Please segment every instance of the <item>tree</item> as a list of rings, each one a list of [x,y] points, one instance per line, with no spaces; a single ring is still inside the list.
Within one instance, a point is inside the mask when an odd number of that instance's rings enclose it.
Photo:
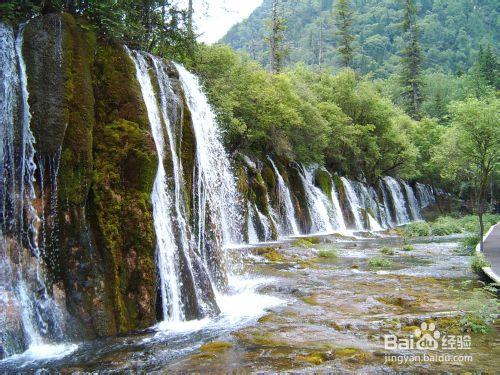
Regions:
[[[492,87],[498,90],[500,85],[500,82],[498,78],[498,65],[497,58],[495,54],[491,48],[489,44],[485,51],[481,45],[480,49],[478,59],[476,63],[477,70],[486,83]]]
[[[356,39],[352,32],[352,28],[354,21],[354,12],[350,9],[349,0],[338,0],[338,1],[335,7],[336,19],[336,27],[337,25],[336,35],[339,39],[339,43],[338,52],[340,53],[341,57],[342,66],[348,68],[352,68],[354,53],[354,48],[353,44]]]
[[[413,118],[420,118],[420,108],[422,100],[422,79],[421,75],[423,60],[422,54],[419,42],[419,28],[417,22],[417,9],[414,0],[405,0],[403,25],[403,29],[406,35],[407,41],[407,45],[403,52],[403,56],[401,61],[402,65],[401,80],[404,88],[403,95],[406,105],[407,110]]]
[[[283,61],[286,54],[285,49],[283,44],[284,40],[285,21],[279,14],[279,0],[273,0],[272,4],[271,25],[271,30],[269,38],[270,49],[269,54],[270,57],[269,62],[269,68],[271,73],[274,74],[279,73],[283,66]]]
[[[450,106],[452,120],[451,127],[447,130],[442,139],[442,143],[435,149],[434,161],[440,165],[442,177],[455,184],[462,182],[468,183],[472,186],[474,205],[478,216],[481,241],[481,251],[483,246],[482,239],[484,232],[483,214],[485,213],[489,183],[494,171],[499,168],[500,156],[500,131],[498,114],[500,110],[500,99],[481,100],[471,98],[461,102],[456,102]]]

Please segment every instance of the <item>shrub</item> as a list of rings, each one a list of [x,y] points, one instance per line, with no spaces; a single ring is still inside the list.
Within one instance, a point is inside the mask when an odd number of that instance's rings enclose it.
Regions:
[[[332,249],[328,250],[320,250],[318,253],[318,257],[323,258],[330,259],[334,259],[338,258],[338,251],[335,249]]]
[[[471,255],[475,250],[476,245],[480,242],[480,237],[479,233],[475,233],[467,236],[460,240],[460,247],[459,252],[462,254],[467,255]]]
[[[411,237],[428,236],[432,235],[432,230],[430,224],[424,221],[418,221],[420,222],[416,222],[408,224],[404,229],[405,235]]]
[[[460,233],[464,231],[464,229],[460,222],[460,220],[452,217],[444,216],[445,217],[440,217],[434,221],[431,225],[433,235],[440,236],[448,235],[456,233]]]
[[[485,267],[490,267],[490,264],[486,259],[482,253],[477,253],[472,257],[470,265],[473,271],[478,274],[482,272],[482,268]]]
[[[381,256],[376,256],[369,260],[369,264],[368,262],[370,268],[387,268],[393,265],[392,261],[389,260]]]
[[[405,251],[410,251],[414,250],[414,247],[412,245],[408,244],[404,244],[402,247],[402,250]]]
[[[394,249],[390,248],[386,246],[384,247],[380,250],[380,254],[381,253],[385,255],[393,255],[395,254]]]

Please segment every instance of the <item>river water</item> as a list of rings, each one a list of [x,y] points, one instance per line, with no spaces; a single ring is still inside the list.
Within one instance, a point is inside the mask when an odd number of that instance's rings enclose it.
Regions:
[[[407,337],[424,322],[434,323],[441,336],[463,336],[458,323],[465,312],[487,303],[488,296],[481,288],[482,284],[469,270],[469,257],[459,255],[457,237],[425,238],[414,240],[412,251],[403,251],[401,238],[394,237],[358,239],[325,236],[312,239],[314,243],[290,240],[267,247],[247,247],[243,249],[229,249],[230,255],[244,262],[243,273],[229,277],[230,293],[217,299],[222,314],[217,318],[177,323],[168,323],[131,335],[81,343],[71,355],[42,360],[27,356],[10,358],[0,364],[0,372],[28,372],[44,368],[52,372],[75,372],[79,371],[117,373],[141,371],[218,373],[236,370],[247,372],[309,371],[351,373],[382,373],[403,371],[450,372],[479,371],[493,373],[499,368],[498,327],[488,334],[470,334],[471,349],[406,350],[402,348],[394,350],[384,348],[384,335],[395,335],[400,338]],[[397,363],[398,358],[415,358],[425,354],[437,359],[439,354],[459,356],[438,362],[419,362]],[[388,259],[390,264],[374,267],[374,257]],[[393,255],[381,255],[381,248],[392,249]]]

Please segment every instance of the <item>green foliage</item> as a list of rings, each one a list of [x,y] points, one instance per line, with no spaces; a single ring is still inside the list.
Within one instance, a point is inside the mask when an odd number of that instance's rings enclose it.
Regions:
[[[414,250],[414,246],[409,244],[404,244],[401,249],[403,251],[412,251]]]
[[[472,215],[468,215],[463,217],[442,216],[431,222],[416,222],[406,225],[403,230],[403,236],[407,237],[430,236],[441,236],[459,233],[471,233],[473,237],[466,237],[466,240],[463,239],[464,247],[468,248],[470,244],[474,246],[479,242],[478,232],[479,226],[477,217]],[[500,221],[500,215],[490,214],[484,216],[485,230]]]
[[[500,158],[500,128],[499,124],[500,100],[493,98],[480,99],[470,98],[464,101],[453,103],[450,107],[452,120],[451,125],[443,135],[441,144],[435,150],[432,160],[441,169],[441,177],[451,183],[459,183],[463,182],[469,184],[471,188],[476,211],[481,222],[482,216],[486,211],[486,202],[491,180],[494,170],[498,170]]]
[[[414,118],[420,118],[420,108],[422,100],[422,75],[421,77],[422,70],[423,58],[419,40],[419,28],[417,22],[417,8],[414,0],[405,0],[404,4],[403,29],[405,35],[406,43],[401,61],[402,68],[400,77],[403,90],[403,101],[408,112]]]
[[[342,66],[348,68],[352,67],[354,56],[354,48],[353,44],[356,39],[352,32],[352,27],[354,23],[354,13],[351,8],[348,0],[338,0],[335,6],[335,14],[337,30],[336,30],[335,34],[340,41],[338,51],[341,56],[341,60]]]
[[[493,330],[493,326],[498,316],[498,312],[500,307],[500,303],[497,297],[497,292],[498,284],[492,284],[479,288],[475,289],[472,294],[466,300],[462,301],[461,309],[465,311],[465,315],[461,318],[460,323],[461,327],[464,332],[470,332],[474,333],[485,334]]]
[[[334,259],[338,258],[339,254],[338,255],[338,250],[334,248],[327,250],[320,250],[318,253],[318,257],[328,259]]]
[[[482,272],[482,268],[486,267],[490,267],[491,265],[486,259],[482,253],[476,253],[472,256],[470,265],[472,270],[476,273],[481,274]]]
[[[372,258],[371,258],[368,263],[369,267],[373,269],[388,268],[392,266],[393,265],[392,261],[382,256],[376,256]]]
[[[388,255],[394,255],[395,253],[394,249],[387,247],[383,247],[380,251],[381,254]]]
[[[414,222],[407,225],[404,229],[406,236],[412,237],[429,236],[432,234],[432,230],[430,224],[424,221],[417,221],[419,222]]]
[[[66,0],[28,1],[8,0],[0,4],[0,19],[14,24],[26,21],[38,15],[63,11],[83,18],[89,23],[82,23],[82,27],[90,28],[96,31],[101,38],[108,39],[117,39],[132,47],[154,52],[159,54],[168,55],[172,58],[190,59],[194,51],[194,43],[193,36],[189,34],[186,25],[187,12],[179,8],[174,2],[167,0]]]
[[[498,14],[498,3],[493,0],[480,1],[456,0],[452,1],[418,1],[418,18],[421,48],[425,53],[425,61],[423,68],[438,72],[453,73],[468,71],[478,54],[480,45],[499,46],[499,34],[496,29]],[[391,0],[355,0],[350,2],[351,9],[357,14],[352,26],[352,35],[356,35],[357,39],[353,46],[355,50],[353,68],[362,73],[372,73],[377,77],[386,77],[398,73],[399,53],[405,45],[401,31],[404,2]],[[340,38],[334,34],[338,29],[333,14],[336,1],[322,1],[299,0],[285,2],[284,16],[287,20],[287,27],[285,38],[292,46],[289,61],[291,65],[301,60],[310,66],[319,66],[321,61],[322,68],[335,68],[341,66],[341,55],[335,50],[340,44]],[[247,52],[255,59],[265,65],[268,63],[266,52],[268,48],[264,38],[265,26],[270,14],[271,0],[264,0],[262,5],[254,11],[250,17],[232,28],[222,40],[237,49]],[[320,44],[321,34],[335,36],[331,43]]]

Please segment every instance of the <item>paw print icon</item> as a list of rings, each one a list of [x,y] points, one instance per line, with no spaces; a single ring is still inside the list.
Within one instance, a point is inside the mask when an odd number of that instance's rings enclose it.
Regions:
[[[418,339],[415,346],[419,350],[437,350],[439,346],[439,340],[441,336],[440,332],[436,328],[434,323],[429,323],[423,322],[420,327],[420,329],[417,328],[414,332],[414,336]]]

